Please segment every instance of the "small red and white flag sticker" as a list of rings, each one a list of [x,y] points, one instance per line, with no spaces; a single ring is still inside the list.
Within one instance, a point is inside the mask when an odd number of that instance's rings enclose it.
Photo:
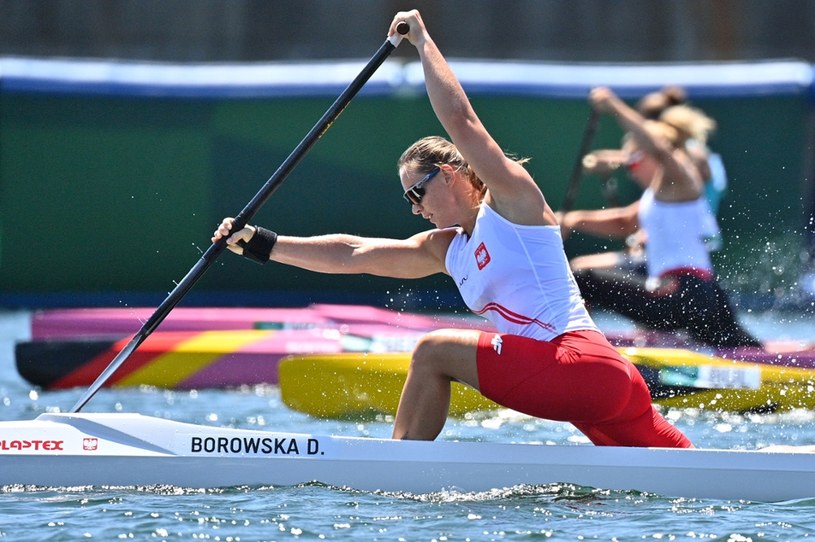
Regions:
[[[88,437],[83,439],[83,450],[88,451],[93,451],[97,450],[98,446],[98,438]]]
[[[476,249],[474,254],[476,259],[477,267],[481,270],[489,263],[491,259],[488,251],[484,243],[482,241]]]

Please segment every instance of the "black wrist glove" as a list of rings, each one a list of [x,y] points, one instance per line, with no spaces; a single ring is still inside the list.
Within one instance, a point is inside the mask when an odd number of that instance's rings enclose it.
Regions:
[[[264,264],[269,261],[271,252],[277,240],[277,233],[261,227],[256,226],[256,232],[249,241],[240,243],[243,248],[243,256],[260,264]]]

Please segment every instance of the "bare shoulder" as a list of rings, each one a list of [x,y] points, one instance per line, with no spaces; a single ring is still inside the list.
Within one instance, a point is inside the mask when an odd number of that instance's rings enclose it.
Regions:
[[[433,229],[424,231],[415,235],[410,238],[429,251],[436,252],[446,253],[448,247],[460,230],[458,227],[451,227],[447,228]]]
[[[413,242],[417,243],[418,247],[428,256],[439,262],[442,268],[445,268],[445,262],[447,251],[451,243],[459,231],[455,226],[450,228],[434,229],[422,232],[415,235],[410,238]]]

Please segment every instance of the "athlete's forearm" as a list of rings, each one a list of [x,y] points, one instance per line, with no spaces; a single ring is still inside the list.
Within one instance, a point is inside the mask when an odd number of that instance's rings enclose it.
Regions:
[[[572,211],[565,214],[562,219],[563,228],[600,237],[625,238],[638,230],[638,222],[635,209],[630,206],[625,207],[597,210],[590,210]]]
[[[331,234],[309,237],[279,236],[269,259],[273,261],[321,273],[342,274],[367,274],[397,278],[417,278],[443,271],[438,259],[426,250],[421,250],[415,237],[403,240],[380,238],[361,237],[347,234]]]

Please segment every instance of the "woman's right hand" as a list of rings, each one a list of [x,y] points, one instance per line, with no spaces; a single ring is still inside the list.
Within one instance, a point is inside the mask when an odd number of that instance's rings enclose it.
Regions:
[[[388,32],[388,37],[398,32],[396,29],[399,23],[404,22],[409,25],[410,31],[403,37],[416,47],[426,36],[426,28],[419,12],[415,9],[410,11],[403,11],[399,12],[395,15]]]
[[[233,217],[226,217],[218,226],[211,239],[213,244],[228,236],[226,247],[235,254],[243,255],[243,247],[239,243],[240,240],[246,243],[254,236],[256,229],[252,226],[248,225],[239,231],[234,233],[231,232],[234,221]]]

